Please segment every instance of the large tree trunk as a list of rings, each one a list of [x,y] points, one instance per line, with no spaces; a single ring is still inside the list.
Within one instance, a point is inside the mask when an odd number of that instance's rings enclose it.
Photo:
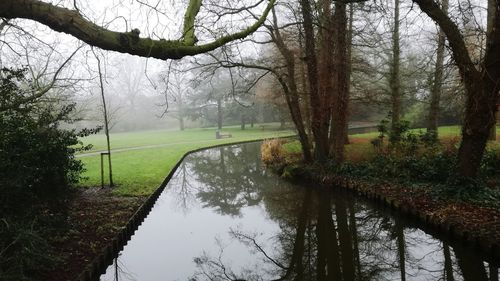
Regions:
[[[438,121],[440,109],[440,100],[442,89],[443,79],[443,75],[445,43],[446,38],[444,33],[440,27],[438,37],[437,48],[435,69],[433,82],[430,95],[430,105],[428,118],[427,131],[430,132],[437,132],[438,125]],[[442,0],[441,8],[446,15],[448,12],[448,5],[449,0]]]
[[[477,176],[487,140],[494,122],[494,117],[498,109],[497,106],[499,97],[500,71],[500,4],[496,3],[494,12],[493,27],[487,35],[487,42],[486,53],[480,71],[475,66],[467,50],[464,39],[458,27],[440,8],[433,0],[412,0],[430,17],[442,28],[448,38],[454,59],[457,65],[465,86],[467,98],[466,103],[466,109],[462,131],[462,141],[459,149],[458,160],[458,171],[461,176],[473,178]]]
[[[392,119],[391,128],[392,134],[395,138],[393,140],[397,142],[399,139],[400,134],[399,129],[399,125],[401,113],[401,94],[400,71],[400,20],[399,16],[400,12],[400,0],[394,0],[394,25],[392,33],[392,58],[391,65],[389,82],[391,91],[391,115]]]
[[[348,83],[349,67],[347,47],[347,27],[346,4],[338,1],[335,1],[335,8],[334,21],[336,40],[334,50],[335,73],[334,77],[335,89],[332,116],[331,153],[337,163],[342,163],[344,160],[344,148],[347,136],[347,117],[349,96],[348,95]]]
[[[487,37],[487,43],[486,52],[481,73],[476,72],[470,77],[465,77],[464,82],[466,83],[467,97],[466,111],[462,133],[462,142],[459,151],[459,171],[462,176],[469,177],[475,177],[477,176],[488,138],[491,132],[491,128],[495,125],[495,118],[498,108],[500,77],[500,3],[496,3],[496,8],[495,15],[492,21],[492,27]]]
[[[321,163],[326,161],[328,159],[329,151],[328,133],[330,113],[330,105],[327,98],[320,93],[318,85],[318,65],[315,50],[315,41],[311,7],[309,0],[301,0],[300,2],[302,10],[305,39],[305,49],[308,77],[310,98],[310,102],[312,113],[312,120],[311,125],[315,143],[314,152],[315,160]]]
[[[476,177],[478,173],[488,138],[490,135],[491,129],[494,125],[494,118],[497,109],[498,95],[498,86],[493,83],[492,79],[486,78],[482,78],[486,81],[476,83],[471,81],[468,93],[464,123],[462,130],[462,141],[459,150],[458,161],[460,174],[465,177]],[[486,71],[494,77],[496,71],[496,77],[500,77],[500,58],[495,59],[497,65],[495,68],[491,67],[491,71]],[[499,53],[494,56],[500,56],[500,48],[498,48]]]

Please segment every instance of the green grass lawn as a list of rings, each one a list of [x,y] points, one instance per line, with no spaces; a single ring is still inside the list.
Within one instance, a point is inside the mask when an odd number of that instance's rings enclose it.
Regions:
[[[352,140],[351,144],[346,145],[346,156],[349,160],[353,162],[357,162],[375,155],[375,152],[372,145],[369,141],[375,138],[380,134],[378,132],[369,133],[352,135],[350,137],[351,141]],[[454,138],[455,137],[460,138],[461,134],[461,130],[460,126],[443,126],[438,128],[438,134],[440,139]],[[497,126],[496,130],[497,132],[497,141],[492,141],[488,142],[487,148],[495,151],[500,152],[500,143],[499,139],[500,133],[500,126]],[[412,129],[413,132],[425,131],[425,129]]]
[[[113,133],[109,136],[112,149],[135,147],[154,145],[171,144],[196,141],[204,141],[209,142],[215,140],[215,134],[216,128],[198,128],[194,129],[187,129],[183,131],[170,131],[166,130],[144,131],[121,133]],[[239,126],[230,126],[224,127],[220,132],[232,134],[232,140],[243,138],[265,138],[272,137],[276,135],[288,134],[292,131],[278,131],[279,123],[268,123],[266,124],[256,124],[254,128],[246,127],[246,130],[241,130]],[[82,139],[83,144],[93,144],[92,151],[101,151],[106,149],[106,139],[104,134],[98,134],[89,136]],[[261,130],[261,125],[265,125],[265,130]]]
[[[200,148],[221,144],[227,144],[237,142],[295,135],[294,131],[286,130],[277,130],[279,126],[268,125],[264,131],[257,125],[242,131],[239,127],[224,127],[222,132],[232,134],[232,138],[215,139],[215,128],[203,129],[188,129],[184,131],[152,131],[111,134],[112,149],[143,146],[168,144],[169,146],[117,152],[112,154],[113,179],[117,187],[114,192],[119,195],[129,196],[136,195],[147,195],[152,193],[159,185],[179,160],[186,152]],[[87,178],[79,184],[84,187],[95,186],[100,186],[100,156],[80,157],[87,170],[83,176]],[[84,143],[91,143],[95,145],[94,150],[102,150],[105,146],[105,137],[100,134],[83,139]]]
[[[461,134],[461,130],[460,126],[454,125],[456,126],[443,126],[438,128],[438,133],[440,137],[449,137],[460,136]],[[377,132],[373,132],[369,133],[359,134],[352,135],[352,137],[359,138],[368,138],[372,139],[377,137],[380,134]],[[416,133],[421,131],[424,132],[427,130],[423,128],[418,128],[416,129],[412,129],[411,131]],[[497,127],[497,132],[499,132],[500,134],[500,127]]]
[[[370,141],[378,136],[379,132],[370,132],[372,133],[356,134],[349,136],[351,143],[345,146],[347,160],[353,162],[358,162],[375,155],[375,151]],[[457,137],[459,138],[461,134],[460,126],[444,126],[438,128],[438,133],[440,138],[443,139]],[[284,145],[285,150],[291,153],[300,153],[301,149],[300,144],[297,140]],[[500,126],[497,126],[497,141],[492,141],[488,142],[488,149],[494,150],[500,153]],[[425,129],[413,129],[414,132],[425,131]]]
[[[222,132],[232,134],[232,138],[215,140],[215,128],[189,129],[182,131],[149,131],[111,134],[112,149],[136,147],[152,145],[167,145],[160,147],[117,152],[112,154],[114,179],[117,186],[114,193],[126,196],[151,194],[159,185],[183,155],[187,152],[196,149],[221,144],[227,144],[237,142],[295,135],[291,130],[279,131],[277,125],[267,125],[266,130],[262,130],[257,124],[255,127],[244,130],[240,130],[239,126],[224,127]],[[369,140],[375,138],[379,133],[372,133],[352,135],[350,139],[358,139],[346,147],[347,154],[351,154],[354,158],[363,157],[373,152]],[[80,185],[84,187],[95,186],[100,186],[100,156],[89,156],[80,158],[85,165],[87,171],[83,174],[87,179],[82,180]],[[94,151],[104,150],[105,146],[105,135],[94,135],[83,139],[83,143],[94,143]],[[447,137],[460,136],[460,126],[439,127],[440,137]],[[489,147],[500,151],[500,141],[490,142]],[[301,152],[299,143],[292,149],[296,152]],[[499,135],[500,135],[500,127],[496,127]]]

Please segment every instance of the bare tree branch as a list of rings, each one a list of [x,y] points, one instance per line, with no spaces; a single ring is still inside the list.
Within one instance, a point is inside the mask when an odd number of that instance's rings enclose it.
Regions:
[[[244,38],[257,30],[264,22],[276,0],[270,0],[265,10],[256,22],[245,29],[219,38],[209,43],[201,45],[195,45],[196,41],[194,34],[194,22],[202,0],[191,0],[185,15],[184,28],[184,34],[180,40],[154,40],[150,38],[139,38],[140,30],[133,30],[129,32],[118,32],[107,29],[87,20],[76,10],[72,10],[57,6],[37,0],[1,0],[0,5],[0,17],[11,18],[23,18],[35,20],[45,25],[56,31],[67,33],[91,45],[104,49],[146,57],[153,57],[159,59],[179,59],[185,56],[200,54],[213,50],[227,43]]]

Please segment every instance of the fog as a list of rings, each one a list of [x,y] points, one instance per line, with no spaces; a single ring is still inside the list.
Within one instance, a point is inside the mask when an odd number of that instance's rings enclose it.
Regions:
[[[61,103],[76,103],[75,118],[80,120],[71,126],[83,127],[103,125],[103,110],[96,56],[102,60],[103,90],[108,109],[110,132],[159,129],[174,130],[198,127],[218,126],[222,117],[222,125],[243,125],[258,122],[286,122],[290,120],[280,87],[271,74],[261,70],[238,68],[217,67],[211,64],[214,57],[232,62],[281,67],[274,48],[265,42],[270,38],[264,29],[259,30],[247,40],[228,45],[207,55],[185,58],[176,62],[142,58],[129,55],[93,49],[68,35],[55,32],[40,24],[22,19],[15,19],[8,22],[1,32],[0,63],[2,67],[24,67],[35,82],[40,85],[54,84],[50,92],[44,99]],[[352,101],[349,118],[353,121],[378,121],[387,114],[388,106],[387,78],[390,44],[392,1],[381,3],[376,1],[357,5],[354,14]],[[183,1],[93,1],[57,1],[58,5],[74,8],[75,3],[81,14],[99,24],[118,31],[138,29],[141,37],[175,39],[181,36],[183,12],[187,4]],[[423,111],[429,91],[429,78],[434,58],[436,26],[409,2],[404,2],[402,8],[402,64],[405,96],[404,105],[409,118],[416,120],[415,127],[423,118]],[[222,13],[216,2],[206,0],[200,13],[197,34],[200,44],[243,27],[253,20],[252,15],[262,8],[262,3],[243,13]],[[480,38],[485,25],[485,4],[470,0],[467,5],[470,12],[464,16],[464,2],[452,1],[450,12],[452,18],[470,31],[471,40],[479,50],[484,45]],[[447,77],[444,94],[450,97],[451,102],[445,105],[446,122],[458,123],[462,99],[458,78],[449,54],[447,54]],[[279,18],[283,25],[292,24],[296,18],[290,7],[284,5],[277,8]],[[252,1],[243,1],[230,8],[234,10]]]

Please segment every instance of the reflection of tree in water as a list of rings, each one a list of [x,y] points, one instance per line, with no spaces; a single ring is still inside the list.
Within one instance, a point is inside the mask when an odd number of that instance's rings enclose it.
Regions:
[[[498,268],[493,265],[486,266],[482,259],[459,245],[432,239],[422,231],[409,227],[407,222],[398,217],[390,216],[383,211],[357,202],[352,195],[318,188],[293,186],[284,182],[261,167],[259,145],[250,144],[233,147],[212,149],[191,155],[180,165],[176,175],[169,184],[169,192],[176,195],[181,209],[187,210],[198,201],[222,215],[242,216],[241,208],[258,205],[265,209],[267,216],[280,227],[277,233],[255,233],[246,231],[244,226],[228,230],[231,238],[248,248],[249,253],[256,254],[261,263],[249,264],[236,270],[223,262],[231,260],[232,256],[226,257],[225,247],[230,241],[216,241],[220,251],[214,256],[204,253],[194,259],[197,271],[190,280],[250,280],[254,281],[267,280],[311,281],[332,280],[349,281],[356,280],[433,280],[498,281]],[[116,280],[132,280],[123,275],[123,268],[116,267]]]
[[[193,276],[188,279],[191,281],[199,280],[222,281],[235,281],[239,280],[254,281],[262,281],[266,280],[258,269],[248,267],[240,269],[240,273],[236,273],[222,261],[224,254],[224,245],[220,240],[216,239],[216,242],[219,247],[219,252],[216,258],[204,252],[201,256],[194,258],[194,262],[198,270]]]
[[[113,276],[109,278],[112,278],[110,279],[99,279],[102,281],[136,281],[141,279],[137,278],[133,273],[129,272],[125,265],[121,262],[119,256],[118,257],[113,259],[112,269],[113,271]]]
[[[259,145],[254,144],[252,145],[245,145],[238,147],[223,147],[206,151],[191,155],[188,164],[196,176],[196,180],[201,184],[198,188],[196,196],[202,203],[204,207],[214,207],[219,214],[239,216],[242,207],[258,205],[262,199],[262,193],[259,189],[266,186],[271,183],[274,177],[267,176],[261,166]]]
[[[177,207],[185,213],[187,213],[192,206],[196,203],[196,194],[198,190],[196,185],[194,182],[194,178],[187,162],[183,161],[179,166],[175,174],[171,179],[168,185],[166,190],[170,191],[177,200]]]
[[[420,230],[409,228],[405,221],[397,217],[392,218],[381,212],[357,203],[347,195],[337,194],[333,197],[328,190],[307,189],[273,186],[268,186],[266,192],[262,192],[262,198],[269,216],[279,224],[280,232],[274,238],[275,248],[271,250],[261,246],[257,235],[240,230],[231,232],[232,237],[248,247],[252,251],[258,252],[264,261],[273,268],[271,275],[276,280],[310,281],[317,280],[445,280],[450,281],[459,276],[458,280],[471,280],[498,281],[498,267],[490,266],[492,272],[488,274],[481,258],[463,250],[459,244],[450,249],[448,244],[431,239]],[[270,273],[244,270],[239,276],[233,275],[229,278],[207,280],[259,280],[254,276],[264,276]],[[210,263],[217,264],[217,268],[225,268],[220,259],[216,259],[205,256],[203,266]]]

